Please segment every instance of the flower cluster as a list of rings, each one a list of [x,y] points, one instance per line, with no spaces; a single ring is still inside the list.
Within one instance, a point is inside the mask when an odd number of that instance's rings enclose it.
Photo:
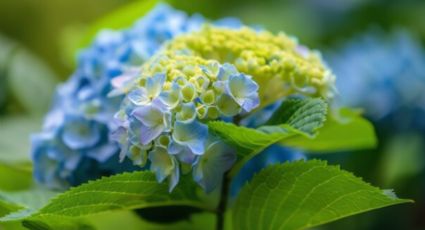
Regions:
[[[185,13],[175,10],[166,5],[159,5],[131,28],[120,31],[105,30],[100,33],[90,47],[82,51],[79,56],[77,69],[68,82],[58,88],[53,106],[47,117],[42,132],[32,137],[32,157],[34,161],[34,171],[36,179],[50,187],[60,189],[73,185],[77,185],[88,180],[134,168],[129,160],[124,163],[120,164],[118,159],[119,145],[109,138],[109,132],[113,115],[119,108],[121,97],[111,98],[107,96],[112,87],[110,81],[137,66],[141,65],[157,51],[164,42],[180,34],[200,28],[205,19],[199,16],[188,17]],[[232,25],[236,25],[238,21],[232,21]]]
[[[333,97],[335,91],[334,87],[335,77],[323,62],[319,52],[310,50],[306,47],[299,44],[296,39],[281,32],[277,36],[265,30],[258,31],[245,27],[238,29],[226,29],[206,26],[201,30],[192,33],[188,33],[178,36],[167,45],[167,49],[172,50],[189,50],[192,54],[203,58],[216,60],[222,63],[232,63],[239,71],[252,76],[259,86],[259,92],[261,104],[261,108],[274,103],[289,95],[299,94],[313,97],[320,96],[325,98],[329,98]]]
[[[390,122],[392,127],[401,130],[416,129],[425,130],[425,122],[423,118],[425,111],[425,74],[425,51],[418,41],[405,31],[399,31],[389,34],[374,31],[354,39],[339,49],[327,55],[327,59],[338,77],[337,85],[341,92],[339,104],[365,108],[366,115],[376,122]]]
[[[187,33],[177,37],[169,42],[164,49],[147,62],[129,79],[125,76],[117,79],[112,95],[126,94],[120,110],[116,115],[116,128],[112,137],[120,143],[122,160],[126,156],[143,167],[149,161],[151,170],[155,172],[159,182],[169,178],[170,191],[178,184],[180,173],[191,169],[195,181],[207,191],[211,191],[220,183],[223,173],[232,166],[236,158],[234,151],[212,134],[205,123],[210,120],[239,120],[250,115],[264,105],[276,103],[284,97],[296,94],[315,96],[331,97],[333,93],[333,76],[321,61],[320,56],[299,45],[292,39],[282,34],[277,36],[264,31],[257,31],[247,28],[232,29],[206,26],[198,32]]]
[[[249,76],[239,72],[233,65],[227,63],[222,65],[216,61],[203,59],[187,53],[179,54],[160,54],[142,67],[140,76],[131,84],[131,89],[122,89],[129,90],[121,110],[117,114],[117,120],[120,126],[114,134],[115,139],[121,142],[122,156],[128,156],[134,161],[144,166],[148,158],[151,162],[151,169],[156,172],[157,178],[161,182],[170,175],[170,190],[176,185],[180,176],[179,162],[190,166],[194,165],[194,178],[205,190],[210,191],[220,182],[222,175],[233,163],[235,159],[234,152],[226,150],[226,146],[209,133],[207,127],[202,121],[216,119],[220,117],[231,117],[251,111],[259,105],[258,92],[258,86]]]

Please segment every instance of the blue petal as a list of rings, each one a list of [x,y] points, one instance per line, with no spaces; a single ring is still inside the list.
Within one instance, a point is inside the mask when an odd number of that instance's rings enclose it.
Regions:
[[[153,105],[148,105],[146,106],[140,106],[136,108],[131,112],[131,116],[133,116],[138,120],[144,124],[146,126],[151,127],[160,126],[164,126],[164,114],[160,109]]]
[[[163,85],[164,85],[165,79],[166,78],[165,74],[159,73],[161,74],[155,74],[154,76],[147,78],[146,82],[146,86],[145,86],[149,97],[151,98],[155,98],[161,93]]]
[[[200,156],[198,160],[195,164],[193,170],[193,175],[194,179],[206,192],[210,192],[214,190],[219,184],[220,186],[224,173],[229,170],[236,160],[236,155],[234,150],[228,146],[221,142],[217,141],[209,145],[204,155]]]
[[[252,110],[257,107],[258,107],[259,103],[260,103],[259,98],[258,96],[252,96],[247,98],[246,98],[244,102],[241,106],[244,111],[248,112]]]
[[[146,105],[150,103],[150,100],[147,94],[147,92],[145,88],[137,88],[133,90],[127,95],[127,96],[130,101],[135,105]]]
[[[156,173],[156,177],[159,183],[163,181],[170,175],[174,172],[176,165],[174,161],[173,160],[174,157],[168,154],[166,149],[161,147],[155,147],[149,154],[149,159],[151,163],[150,169]]]
[[[164,131],[165,127],[163,125],[159,125],[150,127],[146,126],[143,124],[141,124],[140,129],[140,142],[142,145],[146,145],[148,144],[156,138],[160,136],[160,134]]]
[[[105,162],[115,154],[118,153],[119,149],[119,147],[114,143],[107,143],[95,148],[88,151],[87,156],[88,156],[96,160],[101,163]]]
[[[227,63],[224,63],[220,69],[219,71],[218,78],[219,81],[224,81],[228,80],[228,78],[232,75],[234,75],[238,73],[238,72],[235,66],[231,64]]]
[[[187,124],[177,121],[176,121],[174,126],[174,130],[172,136],[174,141],[181,145],[186,146],[195,154],[200,155],[204,153],[205,147],[204,146],[208,136],[208,129],[206,125],[196,121],[194,121],[191,123]]]
[[[184,149],[177,154],[177,158],[182,162],[191,165],[195,162],[198,156],[192,153],[189,148],[185,147]]]
[[[223,94],[219,96],[217,100],[217,108],[223,115],[231,117],[236,115],[241,112],[241,107],[236,103],[232,97],[226,94]]]
[[[130,142],[129,144],[127,129],[121,126],[111,132],[110,136],[111,140],[118,142],[120,145],[121,150],[119,154],[119,159],[121,163],[124,159],[127,153],[129,146]]]
[[[169,154],[173,154],[174,155],[179,153],[183,151],[185,147],[177,143],[173,140],[171,139],[167,149]]]
[[[230,95],[244,110],[248,112],[257,107],[259,103],[258,94],[258,84],[250,78],[242,74],[234,75],[230,76],[228,83],[226,87],[226,93]]]
[[[73,117],[69,117],[64,126],[63,127],[62,138],[65,144],[72,149],[80,149],[92,147],[97,144],[100,140],[100,134],[102,131],[101,125],[94,121],[86,120],[83,118]]]
[[[162,92],[161,93],[159,96],[159,100],[167,107],[170,109],[174,109],[180,102],[181,98],[180,90],[180,86],[177,83],[173,82],[170,90]]]
[[[190,103],[184,103],[182,106],[180,111],[178,112],[176,116],[176,120],[181,122],[184,123],[190,123],[195,120],[196,116],[196,108],[194,103],[192,102],[188,102]]]
[[[178,183],[179,182],[180,174],[179,162],[173,156],[172,160],[174,169],[170,177],[169,182],[169,192],[171,193],[172,191]]]

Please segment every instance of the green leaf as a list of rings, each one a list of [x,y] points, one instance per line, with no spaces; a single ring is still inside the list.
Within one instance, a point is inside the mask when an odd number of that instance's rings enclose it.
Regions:
[[[22,221],[22,225],[28,229],[33,230],[54,230],[58,229],[63,230],[96,230],[86,219],[77,218],[79,219],[59,216],[43,216],[42,218],[36,217],[32,219]]]
[[[319,130],[316,138],[309,138],[305,136],[300,136],[300,135],[291,137],[280,142],[282,145],[301,149],[311,153],[317,152],[322,153],[327,153],[351,150],[373,148],[377,146],[377,141],[373,125],[368,121],[360,116],[360,114],[347,108],[344,108],[339,111],[337,115],[333,114],[329,115],[327,120],[324,125],[324,127]]]
[[[327,112],[327,105],[322,99],[316,98],[310,99],[289,99],[283,102],[281,106],[275,111],[271,118],[267,121],[266,125],[274,125],[287,124],[294,128],[310,135],[314,135],[317,130],[322,127],[325,121],[325,116]]]
[[[27,228],[23,227],[21,223],[11,222],[9,223],[0,223],[0,229],[15,230],[27,230]]]
[[[411,134],[392,135],[392,137],[387,139],[383,146],[383,153],[385,157],[381,158],[380,166],[381,172],[380,174],[384,185],[393,186],[399,186],[408,181],[410,177],[418,176],[425,169],[425,157],[424,153],[425,145],[423,141],[423,134],[419,133],[409,133]]]
[[[16,47],[16,44],[10,40],[4,37],[0,34],[0,113],[3,112],[8,102],[8,92],[6,76],[7,72],[7,67],[9,66],[11,59],[11,55]]]
[[[103,29],[120,29],[128,27],[134,24],[136,20],[143,16],[153,8],[159,1],[157,0],[139,0],[125,5],[93,23],[89,28],[87,34],[83,39],[81,43],[81,48],[89,45],[99,31]]]
[[[12,212],[13,212],[17,211],[22,208],[21,206],[17,205],[12,202],[5,201],[1,194],[0,195],[0,217],[4,216]]]
[[[0,190],[8,191],[12,191],[21,190],[29,188],[32,184],[33,183],[32,178],[32,174],[30,170],[28,168],[29,166],[25,164],[11,165],[0,163]]]
[[[238,161],[230,173],[231,176],[235,174],[245,162],[269,146],[277,142],[282,141],[288,138],[297,136],[314,137],[316,130],[322,126],[325,121],[327,109],[326,103],[321,99],[308,98],[310,99],[293,99],[285,101],[269,122],[266,124],[272,124],[255,129],[234,125],[236,124],[219,121],[213,121],[208,123],[209,129],[228,143],[237,148]]]
[[[210,230],[215,229],[215,214],[213,213],[204,212],[191,215],[189,219],[180,221],[173,223],[158,223],[152,222],[145,220],[139,216],[134,212],[124,211],[117,211],[119,212],[97,214],[90,217],[89,223],[93,225],[96,229],[103,230],[114,230],[122,228],[122,224],[125,223],[125,230],[166,230],[170,229],[175,230],[196,230],[200,229],[205,230]]]
[[[0,218],[0,222],[17,221],[36,221],[38,225],[50,223],[56,218],[75,218],[113,210],[126,210],[151,207],[174,205],[191,206],[206,210],[214,210],[204,204],[196,194],[197,188],[195,184],[191,181],[182,179],[180,184],[174,189],[172,193],[168,193],[168,183],[162,183],[160,184],[156,181],[154,173],[147,171],[138,172],[126,173],[100,179],[71,189],[63,193],[52,199],[41,208],[35,209],[31,208],[25,209],[19,211]]]
[[[8,191],[28,189],[32,184],[31,161],[29,155],[29,135],[39,129],[41,119],[39,119],[28,117],[8,117],[0,119],[0,176],[0,190],[4,190]]]
[[[40,208],[46,204],[53,196],[57,194],[57,193],[46,189],[46,188],[35,186],[25,190],[9,192],[5,191],[0,191],[0,217],[4,216],[9,213],[19,211],[35,210]]]
[[[22,116],[20,117],[8,117],[0,119],[0,162],[6,164],[10,165],[14,165],[25,164],[31,162],[29,155],[30,149],[30,143],[29,137],[31,133],[35,133],[40,129],[42,120],[41,118],[29,117]]]
[[[356,177],[350,173],[342,170],[337,166],[329,166],[323,161],[312,160],[307,162],[300,161],[271,166],[265,169],[255,176],[252,181],[243,188],[236,200],[233,210],[233,219],[234,229],[280,229],[291,230],[308,228],[360,213],[392,205],[411,202],[412,200],[398,199],[393,192],[376,188]]]
[[[10,63],[7,67],[6,77],[7,83],[13,96],[26,112],[33,114],[40,115],[45,113],[50,105],[52,96],[57,82],[57,77],[53,72],[43,61],[33,54],[23,48],[19,47],[12,54]]]

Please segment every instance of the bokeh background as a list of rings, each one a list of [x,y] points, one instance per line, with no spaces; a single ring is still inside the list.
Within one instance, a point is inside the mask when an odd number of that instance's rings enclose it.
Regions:
[[[336,72],[341,96],[335,102],[363,108],[365,115],[374,122],[380,142],[377,149],[336,154],[323,154],[316,156],[337,164],[379,187],[394,189],[400,197],[415,199],[415,204],[391,207],[341,220],[324,226],[319,229],[425,229],[425,48],[425,1],[415,0],[348,0],[344,1],[332,0],[264,0],[260,1],[250,0],[239,1],[233,0],[167,1],[178,9],[191,13],[198,12],[211,19],[227,16],[239,17],[245,24],[262,26],[275,32],[282,31],[295,36],[304,44],[322,51],[324,58]],[[123,18],[129,22],[139,14],[136,1],[124,0],[45,0],[41,1],[27,0],[0,0],[0,163],[0,178],[0,186],[4,189],[17,189],[7,181],[22,177],[25,172],[25,163],[22,170],[6,177],[8,162],[24,162],[29,151],[29,134],[40,129],[43,115],[47,111],[55,85],[66,80],[73,70],[78,50],[88,44],[99,26],[109,25],[115,28],[114,20],[102,20],[110,14]]]

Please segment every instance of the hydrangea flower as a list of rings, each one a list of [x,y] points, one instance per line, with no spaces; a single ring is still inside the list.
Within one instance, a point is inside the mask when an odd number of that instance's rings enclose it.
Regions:
[[[247,28],[221,28],[213,26],[205,26],[200,31],[180,35],[168,43],[164,49],[140,67],[133,79],[113,90],[113,95],[126,94],[120,109],[116,114],[116,128],[112,135],[121,145],[121,159],[128,157],[139,162],[142,167],[150,161],[150,169],[156,173],[159,183],[168,178],[170,191],[177,185],[183,168],[191,168],[194,180],[207,192],[211,191],[219,185],[224,174],[232,166],[236,159],[235,152],[208,130],[207,121],[220,119],[228,121],[236,117],[244,118],[266,106],[277,102],[287,96],[296,95],[332,97],[334,77],[322,62],[319,55],[300,45],[293,39],[283,34],[277,36],[265,31],[257,31]]]
[[[399,130],[409,130],[414,129],[425,130],[425,122],[423,118],[425,114],[425,51],[418,41],[405,31],[399,31],[389,34],[374,31],[353,39],[340,48],[328,54],[327,59],[338,77],[337,85],[340,90],[339,104],[361,107],[365,109],[366,115],[376,122],[390,122],[393,127]]]
[[[203,121],[250,112],[259,105],[258,94],[258,85],[252,80],[251,76],[240,73],[230,64],[222,65],[216,61],[203,59],[187,54],[160,54],[142,67],[141,74],[135,81],[133,87],[128,93],[124,100],[122,108],[117,114],[117,122],[120,126],[113,135],[122,147],[122,154],[134,159],[130,148],[137,148],[141,151],[146,151],[143,156],[151,161],[150,167],[157,175],[157,180],[161,181],[170,176],[170,189],[174,188],[180,178],[179,162],[194,166],[194,177],[197,182],[208,191],[212,190],[220,181],[223,173],[228,170],[235,160],[234,151],[225,151],[228,147],[210,134],[206,125]],[[146,159],[140,161],[143,167]]]
[[[121,85],[131,78],[136,67],[142,64],[155,53],[163,43],[182,33],[199,29],[205,20],[200,15],[190,16],[161,3],[129,29],[119,31],[107,30],[100,32],[91,46],[80,53],[76,70],[69,80],[58,88],[52,108],[46,118],[43,131],[32,137],[32,157],[34,161],[34,174],[38,181],[52,188],[62,189],[97,177],[135,169],[129,159],[120,164],[118,160],[119,146],[108,136],[109,130],[115,126],[111,121],[115,112],[119,107],[122,97],[108,97],[113,85]],[[140,124],[154,136],[159,130],[164,131],[159,126],[155,126],[155,118],[144,117],[143,114],[139,114]],[[152,82],[148,92],[141,93],[140,96],[150,97],[155,95],[158,84],[162,87],[161,82]],[[165,99],[172,99],[172,91],[170,95],[160,95]],[[238,20],[231,20],[231,26],[237,26]],[[139,102],[143,104],[143,98],[138,98]],[[152,111],[161,112],[152,107]],[[135,156],[135,148],[131,148]],[[140,164],[136,159],[135,163]],[[128,75],[123,77],[123,73]]]

